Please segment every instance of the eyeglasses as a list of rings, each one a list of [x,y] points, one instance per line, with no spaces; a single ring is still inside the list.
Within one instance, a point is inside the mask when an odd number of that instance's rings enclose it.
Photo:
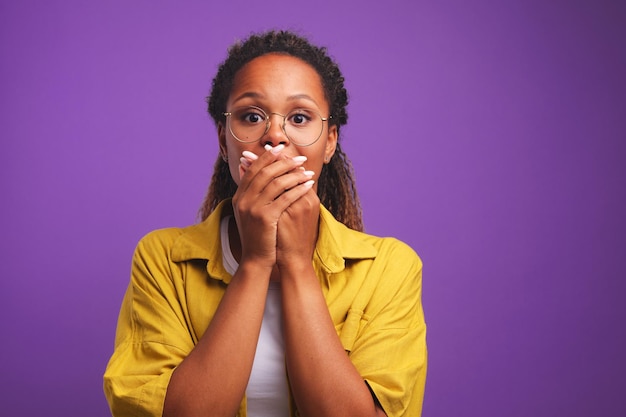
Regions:
[[[247,106],[234,109],[233,111],[223,113],[227,118],[227,124],[230,132],[237,141],[244,143],[252,143],[260,140],[269,130],[271,125],[270,116],[274,114],[283,118],[281,126],[282,130],[292,143],[299,146],[309,146],[318,141],[322,134],[324,122],[333,117],[324,118],[315,110],[302,108],[294,110],[285,115],[273,112],[268,114],[261,108],[254,106]]]

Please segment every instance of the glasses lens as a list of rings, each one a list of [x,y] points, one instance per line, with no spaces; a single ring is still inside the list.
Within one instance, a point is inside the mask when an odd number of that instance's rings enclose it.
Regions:
[[[284,117],[283,128],[286,135],[294,144],[302,146],[308,146],[316,142],[321,135],[323,128],[323,119],[316,111],[309,109],[298,109],[290,112]],[[234,137],[241,142],[250,143],[258,141],[266,134],[268,127],[268,116],[262,109],[253,106],[234,109],[231,113],[229,124],[230,130]]]
[[[265,133],[267,126],[267,116],[262,109],[255,107],[244,107],[233,110],[229,121],[231,133],[241,142],[254,142],[260,139]]]
[[[306,146],[310,145],[317,141],[321,135],[323,128],[323,121],[320,115],[313,110],[307,109],[298,109],[289,113],[285,118],[284,130],[289,139],[297,145]]]

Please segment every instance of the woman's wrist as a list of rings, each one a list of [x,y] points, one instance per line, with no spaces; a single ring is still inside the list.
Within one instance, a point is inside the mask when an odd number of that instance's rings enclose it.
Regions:
[[[274,266],[272,263],[265,261],[257,259],[242,259],[239,264],[236,274],[237,278],[240,279],[252,278],[258,280],[269,280]]]
[[[306,258],[291,258],[277,261],[277,266],[281,276],[281,280],[288,279],[292,277],[298,278],[304,276],[311,275],[315,276],[315,272],[313,266],[311,258]]]

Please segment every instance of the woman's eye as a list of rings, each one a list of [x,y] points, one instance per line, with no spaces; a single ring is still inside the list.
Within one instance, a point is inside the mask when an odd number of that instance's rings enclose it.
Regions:
[[[247,113],[243,115],[242,120],[243,120],[248,123],[254,124],[263,122],[264,118],[263,116],[257,113]]]
[[[311,117],[307,114],[303,112],[297,112],[299,113],[294,113],[290,116],[289,120],[292,124],[297,125],[305,124],[306,123],[311,120]]]

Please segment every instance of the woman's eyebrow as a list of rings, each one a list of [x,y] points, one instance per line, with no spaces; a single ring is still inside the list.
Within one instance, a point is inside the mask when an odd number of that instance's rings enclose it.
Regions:
[[[245,92],[233,99],[233,103],[234,102],[238,101],[244,98],[251,98],[260,99],[265,98],[265,96],[259,93],[255,92]]]
[[[288,97],[288,101],[293,101],[303,99],[313,102],[317,107],[319,107],[318,103],[310,96],[306,94],[296,94]]]
[[[233,103],[245,98],[262,99],[267,98],[263,94],[252,91],[248,91],[250,92],[245,92],[241,94],[233,99]],[[291,101],[304,100],[310,101],[318,107],[320,107],[316,100],[311,97],[311,96],[307,94],[302,93],[298,94],[291,95],[287,97],[287,101]]]

